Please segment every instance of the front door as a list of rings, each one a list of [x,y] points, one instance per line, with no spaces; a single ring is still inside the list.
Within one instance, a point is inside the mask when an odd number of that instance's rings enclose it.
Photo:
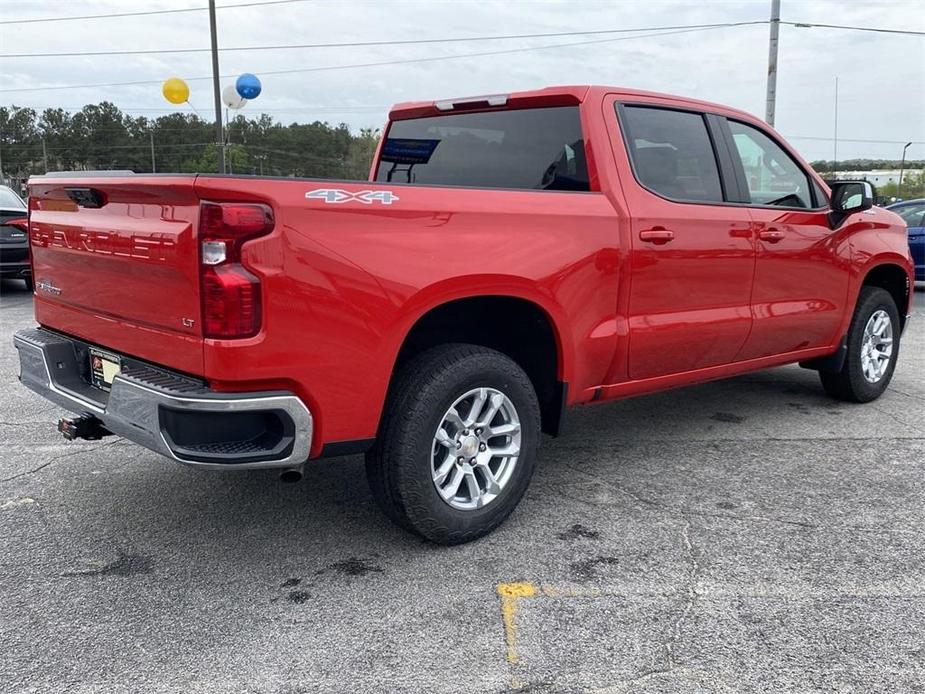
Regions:
[[[821,189],[787,150],[768,133],[750,124],[727,119],[736,166],[750,197],[749,212],[754,222],[757,244],[757,257],[752,302],[753,327],[737,360],[745,360],[835,344],[841,336],[837,334],[843,319],[849,279],[850,249],[843,236],[832,231],[827,221],[828,204]]]
[[[620,178],[636,178],[623,185],[632,212],[628,360],[627,375],[630,380],[645,379],[729,363],[733,360],[747,338],[751,326],[750,297],[755,259],[751,222],[747,209],[724,204],[724,191],[709,117],[696,111],[625,103],[618,107],[624,143],[633,169]]]

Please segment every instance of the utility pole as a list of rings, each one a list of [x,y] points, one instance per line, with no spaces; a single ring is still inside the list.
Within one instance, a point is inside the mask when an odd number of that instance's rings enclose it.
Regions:
[[[211,38],[211,48],[215,115],[216,137],[216,143],[218,147],[218,173],[225,174],[225,157],[224,136],[221,112],[222,105],[220,92],[218,50],[216,20],[216,9],[215,0],[209,0],[209,14]]]
[[[838,76],[835,76],[834,110],[834,121],[833,144],[833,180],[837,180],[837,162],[838,126]]]
[[[908,141],[903,148],[901,164],[897,188],[897,193],[896,197],[901,199],[901,188],[903,179],[905,159],[906,159],[906,151],[913,143]]]
[[[771,13],[769,27],[769,50],[766,101],[766,122],[773,127],[775,121],[777,73],[778,63],[778,53],[780,18],[780,0],[771,0]]]
[[[154,144],[154,135],[153,130],[149,130],[150,142],[151,161],[152,173],[156,173],[155,145]]]
[[[42,140],[43,163],[44,167],[44,173],[48,174],[48,164],[47,155],[46,142],[44,138]]]

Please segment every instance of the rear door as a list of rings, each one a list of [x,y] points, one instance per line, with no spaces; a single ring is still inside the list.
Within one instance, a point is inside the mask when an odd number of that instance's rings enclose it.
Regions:
[[[850,249],[843,235],[833,232],[827,220],[828,205],[821,188],[791,153],[768,131],[753,124],[731,119],[725,119],[737,174],[748,194],[748,210],[754,222],[757,239],[757,259],[752,302],[754,325],[738,359],[745,360],[834,344],[843,319],[849,279]]]
[[[202,342],[200,324],[199,255],[195,236],[200,204],[193,187],[194,177],[122,176],[77,179],[40,177],[30,180],[30,238],[34,272],[36,319],[44,325],[117,351],[190,372],[202,371]]]
[[[713,117],[695,110],[637,102],[617,105],[622,136],[614,145],[619,170],[629,162],[631,169],[619,171],[632,216],[631,279],[629,318],[628,377],[631,381],[731,363],[746,339],[751,325],[750,300],[755,254],[747,210],[725,204],[727,182],[721,175],[720,159],[730,156],[714,133]],[[621,156],[620,145],[627,154]]]

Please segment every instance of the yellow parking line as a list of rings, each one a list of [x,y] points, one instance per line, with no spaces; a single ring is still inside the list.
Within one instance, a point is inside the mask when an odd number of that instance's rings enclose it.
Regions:
[[[509,664],[517,664],[518,658],[516,639],[516,625],[514,620],[518,599],[536,596],[536,587],[531,583],[525,582],[498,583],[496,590],[501,599],[501,610],[507,649],[507,660]]]
[[[506,642],[506,654],[507,662],[512,665],[518,664],[519,656],[517,649],[517,631],[515,619],[519,600],[541,596],[549,598],[589,598],[600,597],[603,593],[599,588],[558,588],[548,585],[537,586],[530,582],[511,582],[497,584],[496,589],[501,601],[501,610]],[[516,676],[511,676],[511,689],[517,690],[521,688],[522,684]]]

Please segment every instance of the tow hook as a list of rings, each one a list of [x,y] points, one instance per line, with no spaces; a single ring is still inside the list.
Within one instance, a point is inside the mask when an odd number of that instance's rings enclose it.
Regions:
[[[113,434],[103,426],[101,420],[88,413],[84,413],[72,419],[64,418],[59,419],[57,426],[58,431],[62,434],[64,438],[70,441],[75,439],[98,440],[105,436]]]

